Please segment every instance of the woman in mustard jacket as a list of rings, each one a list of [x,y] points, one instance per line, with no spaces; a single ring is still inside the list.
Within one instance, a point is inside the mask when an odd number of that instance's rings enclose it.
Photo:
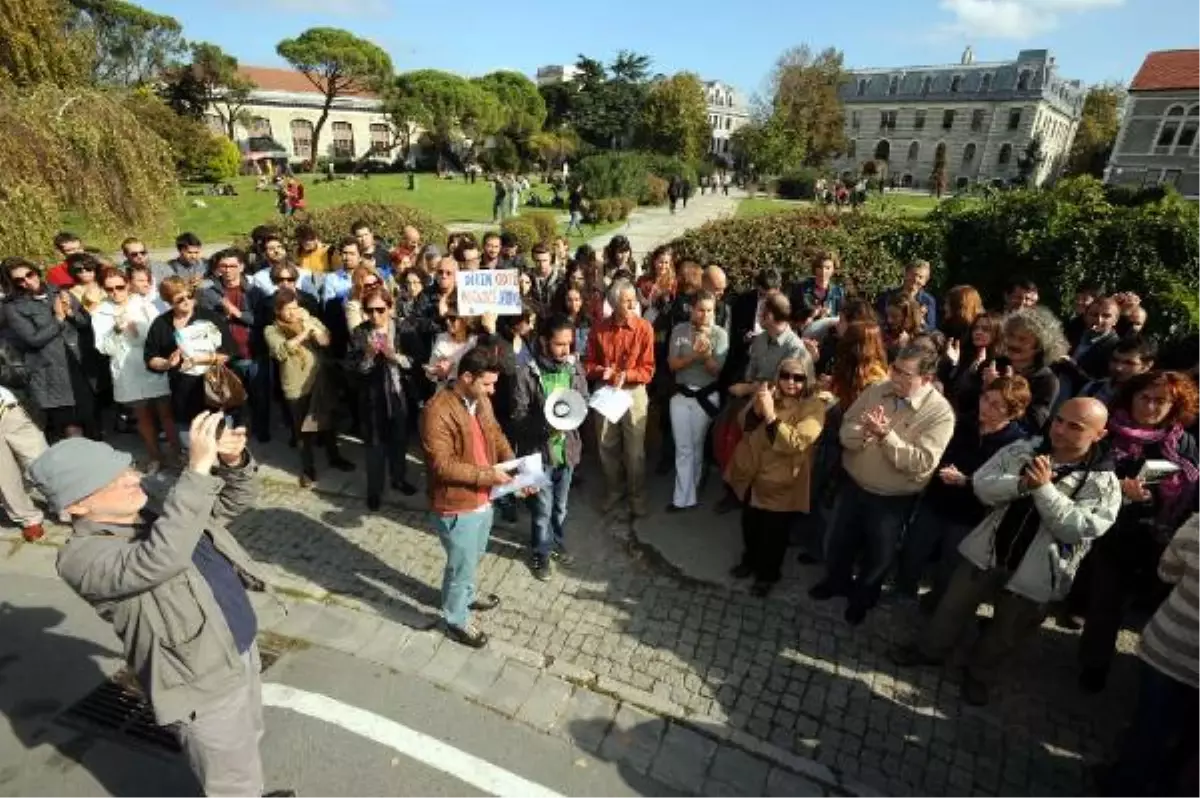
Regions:
[[[741,417],[744,433],[726,470],[725,480],[743,504],[742,527],[744,550],[741,561],[730,573],[737,578],[755,577],[751,593],[765,597],[779,579],[781,566],[796,513],[807,513],[810,506],[810,484],[815,446],[824,425],[826,404],[815,396],[815,382],[811,359],[788,358],[780,364],[774,386],[763,385],[743,411]]]

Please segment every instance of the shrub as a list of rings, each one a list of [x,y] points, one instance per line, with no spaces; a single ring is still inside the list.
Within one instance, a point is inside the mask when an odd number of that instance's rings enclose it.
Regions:
[[[237,145],[223,136],[211,135],[211,142],[208,146],[208,151],[196,176],[203,182],[216,183],[229,180],[237,176],[241,167],[241,154]]]
[[[511,217],[503,221],[501,227],[502,233],[509,234],[515,237],[522,252],[528,253],[534,244],[541,240],[539,230],[534,221],[524,215],[516,217]]]
[[[535,243],[540,242],[550,243],[558,232],[558,219],[555,213],[548,211],[524,211],[521,217],[531,222],[536,230],[536,238]]]
[[[777,196],[782,199],[803,200],[810,200],[815,198],[815,185],[821,174],[816,169],[802,169],[784,175],[777,180],[776,187]]]
[[[443,245],[448,235],[445,227],[425,211],[404,205],[362,202],[340,205],[284,217],[274,216],[263,223],[279,227],[289,248],[293,248],[295,244],[295,228],[303,223],[312,225],[322,240],[331,244],[350,234],[350,226],[359,220],[364,221],[370,226],[377,239],[386,242],[401,240],[404,226],[412,225],[420,231],[423,241]],[[238,241],[238,246],[246,246],[248,241]]]
[[[624,221],[636,206],[635,202],[628,198],[607,198],[591,201],[583,216],[585,222],[592,225]]]
[[[647,175],[644,195],[639,198],[639,203],[646,205],[662,205],[667,203],[668,199],[668,192],[669,184],[667,180],[654,175]]]
[[[637,203],[633,200],[626,197],[618,198],[619,208],[618,220],[626,220],[632,212],[637,206]]]

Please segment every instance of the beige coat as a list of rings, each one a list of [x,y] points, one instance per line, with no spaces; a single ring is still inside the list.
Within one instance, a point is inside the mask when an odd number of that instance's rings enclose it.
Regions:
[[[810,508],[810,487],[815,445],[824,425],[827,404],[817,397],[799,398],[778,397],[776,401],[777,425],[772,439],[765,424],[742,436],[726,469],[725,480],[740,499],[744,499],[749,488],[751,507],[778,512],[807,512]]]

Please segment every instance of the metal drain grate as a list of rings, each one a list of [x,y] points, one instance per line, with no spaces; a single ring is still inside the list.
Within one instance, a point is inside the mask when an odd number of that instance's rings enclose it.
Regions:
[[[135,678],[125,670],[121,670],[58,716],[57,721],[63,725],[91,735],[105,737],[124,744],[161,753],[178,754],[182,749],[173,731],[156,724],[151,706]],[[283,653],[273,649],[260,648],[263,673],[278,660]]]

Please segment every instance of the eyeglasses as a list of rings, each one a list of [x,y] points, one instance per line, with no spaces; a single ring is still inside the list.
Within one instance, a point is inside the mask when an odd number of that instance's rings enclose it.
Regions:
[[[173,300],[171,304],[176,307],[180,306],[185,303],[193,300],[193,296],[189,294],[177,297]]]
[[[365,308],[365,311],[373,315],[386,313],[389,309],[385,306],[373,306]]]
[[[104,290],[108,293],[112,293],[119,292],[127,290],[127,285],[123,283],[118,285],[111,285],[105,286]]]
[[[802,373],[790,372],[785,372],[781,371],[778,375],[778,381],[784,381],[803,382],[806,380],[806,376]]]
[[[15,274],[12,275],[12,279],[14,282],[21,283],[28,281],[35,276],[34,272],[30,271],[19,275]]]

